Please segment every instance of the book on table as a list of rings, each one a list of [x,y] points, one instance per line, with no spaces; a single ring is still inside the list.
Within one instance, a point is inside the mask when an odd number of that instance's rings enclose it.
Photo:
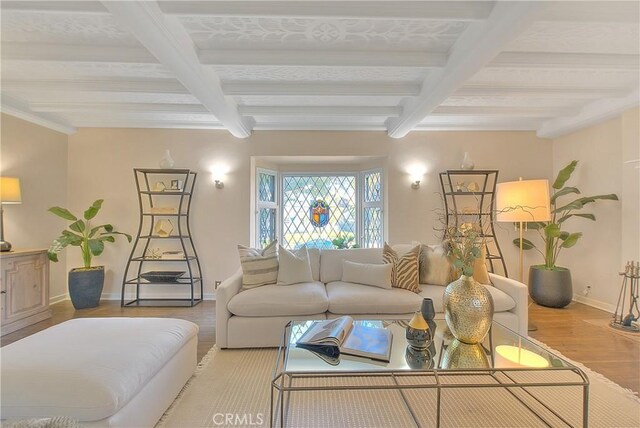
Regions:
[[[356,321],[349,315],[330,320],[320,320],[313,323],[296,343],[297,347],[308,349],[322,358],[329,363],[334,365],[339,362],[338,358],[341,354],[367,358],[380,361],[389,362],[390,358],[392,339],[392,332],[385,328],[380,328],[364,325]]]

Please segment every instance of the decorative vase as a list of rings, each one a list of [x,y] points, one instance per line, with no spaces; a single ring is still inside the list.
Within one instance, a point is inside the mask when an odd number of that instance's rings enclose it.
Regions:
[[[443,354],[440,364],[440,368],[447,369],[474,369],[489,368],[490,366],[487,356],[480,344],[466,344],[456,339],[449,344]]]
[[[471,276],[462,275],[459,279],[454,281],[447,286],[444,293],[443,302],[446,322],[455,338],[466,344],[477,344],[483,340],[490,328],[494,311],[494,303],[491,295],[487,289],[481,285]]]
[[[422,350],[427,349],[432,340],[432,336],[427,322],[423,317],[420,311],[416,311],[414,315],[406,329],[406,338],[409,345],[411,347],[418,350]]]
[[[573,296],[571,273],[569,269],[556,267],[554,270],[546,269],[544,265],[536,265],[530,267],[529,274],[529,285],[531,298],[538,304],[547,307],[558,308],[562,308],[571,303]]]
[[[162,169],[172,169],[175,163],[172,157],[171,158],[170,150],[166,149],[163,158],[160,160],[159,165]]]
[[[434,367],[435,363],[433,356],[429,349],[420,350],[416,349],[411,346],[407,346],[405,353],[405,359],[409,367],[413,369],[429,369]]]
[[[88,269],[82,268],[72,269],[68,274],[68,279],[69,295],[75,309],[93,308],[98,306],[103,288],[104,284],[104,266],[99,266]]]
[[[473,170],[475,166],[475,165],[468,152],[465,152],[464,155],[460,168],[463,170]]]
[[[432,298],[424,298],[421,307],[421,312],[423,317],[426,321],[428,325],[431,332],[432,338],[435,334],[437,326],[434,320],[436,314]]]

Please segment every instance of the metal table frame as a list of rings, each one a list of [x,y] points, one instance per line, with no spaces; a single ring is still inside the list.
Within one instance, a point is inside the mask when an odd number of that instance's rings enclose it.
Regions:
[[[273,373],[270,397],[270,426],[286,426],[290,392],[317,391],[377,390],[398,390],[406,407],[417,427],[421,425],[403,390],[426,389],[436,389],[436,428],[441,426],[441,413],[442,391],[447,389],[490,388],[504,388],[545,425],[551,427],[555,425],[540,415],[513,390],[519,390],[533,399],[569,427],[574,427],[563,417],[525,388],[546,387],[583,387],[582,406],[582,427],[588,428],[589,379],[578,367],[551,367],[543,369],[520,368],[498,369],[429,369],[350,371],[286,371],[285,368],[291,325],[290,321],[285,327],[283,343],[279,348]],[[376,378],[389,376],[394,383],[387,385],[366,385],[346,384],[338,386],[295,386],[294,379],[351,378]],[[573,372],[582,380],[573,382],[517,382],[510,374],[517,372],[531,372],[536,370]],[[442,381],[448,377],[469,376],[480,375],[487,377],[487,382],[446,384]],[[398,379],[425,375],[433,383],[399,383]]]

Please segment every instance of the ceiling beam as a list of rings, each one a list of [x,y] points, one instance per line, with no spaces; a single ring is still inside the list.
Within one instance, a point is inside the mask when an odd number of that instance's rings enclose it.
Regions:
[[[428,76],[423,84],[420,96],[408,103],[401,118],[390,120],[388,124],[388,134],[394,138],[402,138],[409,132],[440,104],[451,95],[470,78],[493,59],[516,37],[528,27],[536,18],[536,13],[544,7],[543,3],[529,2],[497,2],[494,7],[492,13],[485,22],[472,22],[452,47],[446,67],[433,76]]]
[[[283,1],[162,1],[159,6],[167,14],[192,16],[197,15],[217,17],[239,17],[313,18],[374,19],[400,19],[442,21],[473,21],[486,19],[491,11],[492,2],[482,1],[462,1],[458,2],[444,1],[414,2],[410,1],[381,2],[377,1],[325,1],[319,2]]]
[[[597,54],[542,52],[502,52],[486,66],[489,67],[535,68],[557,68],[596,69],[619,70],[636,70],[640,69],[640,55],[616,54]]]
[[[146,49],[138,47],[124,46],[69,45],[71,44],[43,43],[10,42],[8,43],[2,43],[2,60],[52,61],[67,62],[105,62],[128,63],[154,64],[158,63],[157,59]]]
[[[100,2],[94,1],[23,1],[8,1],[4,0],[2,3],[2,10],[30,11],[39,12],[70,12],[107,14],[108,12]]]
[[[317,123],[310,120],[303,123],[279,122],[257,123],[253,129],[263,131],[383,131],[387,128],[382,123],[378,124],[359,124],[339,122],[325,122]]]
[[[123,2],[112,2],[107,1],[102,2],[119,23],[129,30],[166,68],[173,72],[177,79],[235,136],[239,138],[248,137],[251,133],[251,126],[238,114],[237,105],[223,93],[220,80],[211,70],[205,70],[199,62],[195,47],[191,39],[182,26],[177,22],[177,18],[164,16],[156,2],[129,1]]]
[[[181,114],[208,113],[208,110],[199,104],[161,103],[112,103],[90,102],[35,102],[29,104],[32,111],[37,112],[70,113],[68,112],[88,113],[97,112],[97,113],[118,111],[119,112],[139,112]]]
[[[240,111],[243,115],[256,116],[267,116],[272,117],[276,116],[299,117],[338,116],[361,117],[398,117],[401,113],[403,108],[391,106],[387,107],[367,106],[240,106]]]
[[[409,51],[316,51],[291,50],[200,50],[199,59],[202,64],[209,65],[274,66],[315,66],[360,67],[445,67],[447,60],[447,54],[437,52]]]
[[[37,113],[31,110],[28,104],[22,101],[4,94],[1,95],[0,111],[4,113],[53,130],[66,134],[72,134],[76,132],[76,129],[66,123],[61,119],[53,115]]]
[[[298,82],[294,83],[276,82],[235,81],[223,83],[222,87],[225,94],[235,96],[258,96],[262,95],[273,96],[395,96],[399,97],[410,96],[417,96],[420,91],[420,85],[411,83],[379,82]]]
[[[145,79],[119,79],[109,78],[104,80],[68,79],[57,79],[35,80],[12,79],[2,80],[2,86],[4,90],[31,92],[51,91],[60,92],[78,91],[87,92],[119,92],[163,94],[185,94],[189,93],[180,82],[174,79],[157,79],[153,78]]]
[[[596,99],[614,97],[625,95],[628,91],[620,88],[596,88],[546,87],[542,86],[538,87],[482,86],[476,86],[471,85],[464,86],[457,90],[450,98],[461,97],[505,97],[518,96],[549,99],[561,99],[565,100],[570,99],[576,100],[585,99]]]
[[[555,138],[561,136],[615,117],[626,110],[640,105],[640,89],[636,89],[624,97],[612,98],[595,101],[584,106],[579,113],[573,116],[565,117],[561,117],[549,120],[541,124],[537,131],[537,136],[541,138]]]

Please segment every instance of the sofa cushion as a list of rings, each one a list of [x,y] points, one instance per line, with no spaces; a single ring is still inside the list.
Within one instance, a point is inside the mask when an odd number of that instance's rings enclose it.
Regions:
[[[321,251],[320,260],[320,281],[327,283],[335,281],[340,281],[342,278],[342,261],[346,260],[359,263],[364,263],[379,264],[383,263],[382,258],[382,249],[376,248],[368,248],[364,249],[361,248],[357,249],[329,249]]]
[[[512,297],[497,288],[490,285],[483,285],[490,293],[494,301],[494,312],[502,312],[509,311],[515,307],[516,303]],[[419,295],[424,298],[431,298],[433,301],[435,310],[438,314],[444,312],[443,305],[443,297],[445,288],[441,286],[437,285],[420,284],[420,291]]]
[[[357,263],[344,260],[343,263],[343,270],[342,281],[345,282],[355,283],[389,289],[392,289],[392,279],[393,265],[389,263],[383,264],[373,264]]]
[[[281,246],[278,247],[279,259],[279,269],[277,279],[277,285],[289,285],[299,283],[313,282],[312,272],[308,252],[306,246],[303,245],[300,249],[290,251]]]
[[[328,300],[324,284],[317,282],[308,282],[282,286],[272,284],[244,291],[233,296],[228,304],[229,311],[233,314],[239,316],[257,317],[261,316],[310,315],[326,312],[328,308]]]
[[[312,272],[313,281],[320,281],[320,249],[316,248],[307,248],[310,263]]]
[[[420,245],[416,246],[410,251],[401,256],[395,251],[385,242],[383,250],[383,262],[393,264],[392,279],[392,287],[404,289],[417,293],[419,292],[418,260],[420,251]]]
[[[277,240],[273,240],[265,249],[258,249],[246,247],[242,245],[237,245],[243,274],[242,289],[250,289],[268,284],[272,284],[277,282],[278,274],[278,249]]]
[[[326,288],[329,301],[329,312],[336,314],[404,314],[413,312],[419,310],[422,300],[421,296],[411,291],[396,288],[390,289],[386,289],[339,281],[335,281],[327,284]]]

